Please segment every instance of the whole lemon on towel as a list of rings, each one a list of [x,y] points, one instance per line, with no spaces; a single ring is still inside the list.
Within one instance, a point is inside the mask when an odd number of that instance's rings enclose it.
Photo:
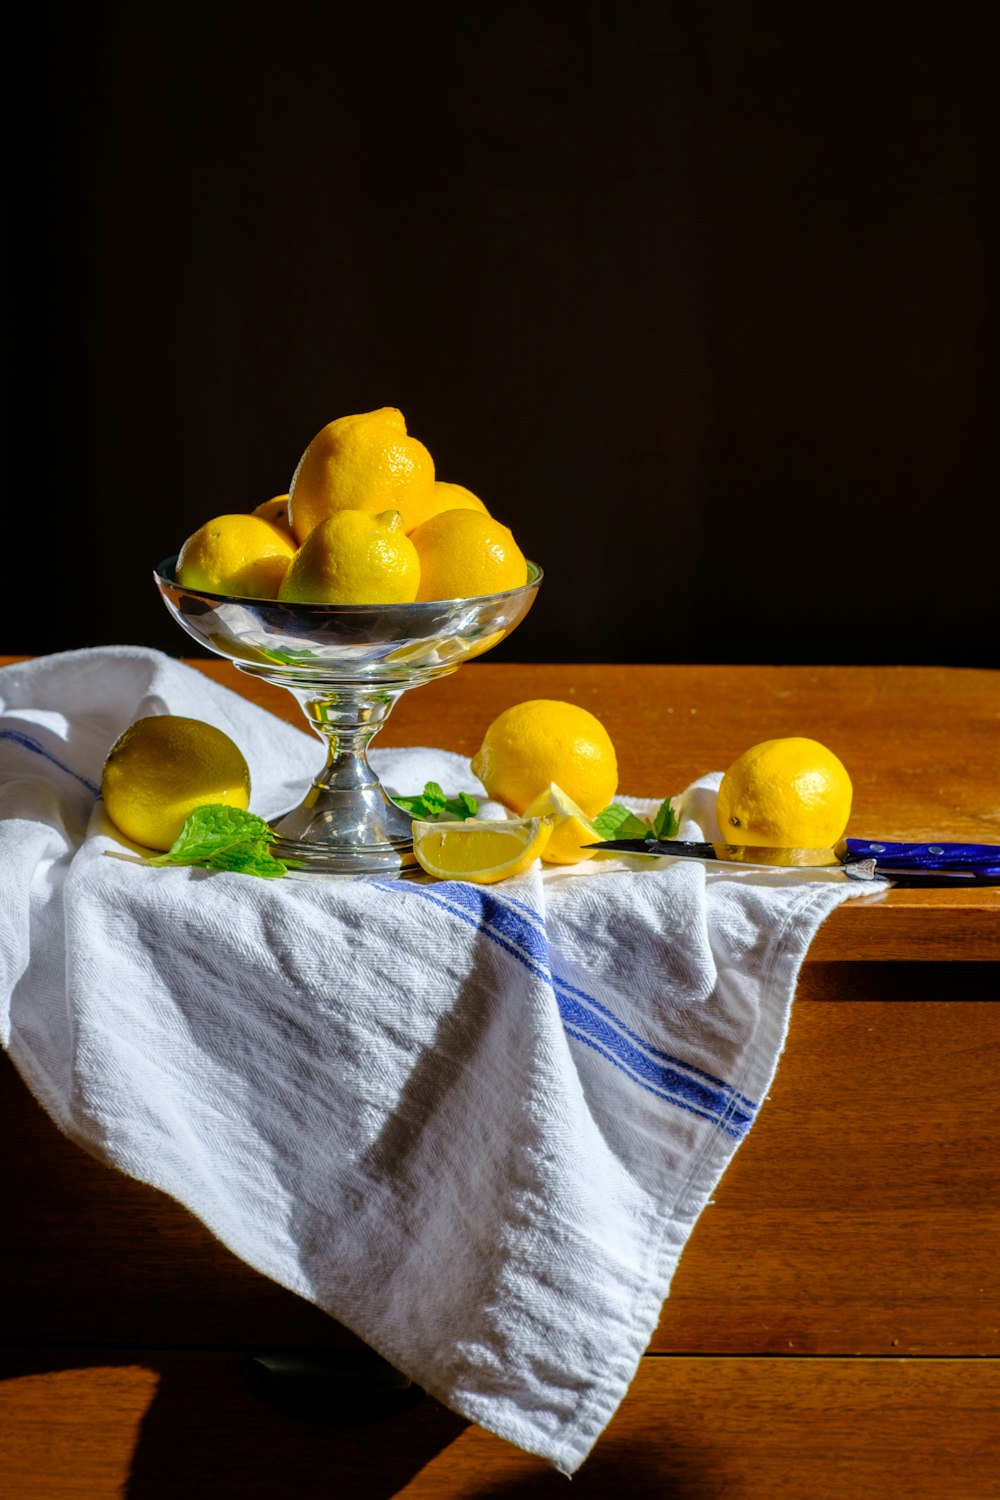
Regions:
[[[558,700],[526,700],[505,710],[490,725],[470,766],[491,797],[521,814],[555,782],[588,820],[609,805],[617,789],[618,772],[615,748],[605,727],[592,713],[576,704]]]
[[[102,769],[101,790],[107,815],[124,836],[143,847],[165,852],[175,842],[189,814],[201,805],[222,803],[246,810],[250,799],[250,774],[244,755],[228,735],[208,723],[182,716],[164,715],[139,718],[112,745]]]
[[[842,837],[850,815],[852,800],[852,782],[843,764],[831,750],[809,737],[785,737],[762,742],[747,749],[726,771],[718,792],[717,815],[723,840],[736,846],[814,849],[828,849]]]

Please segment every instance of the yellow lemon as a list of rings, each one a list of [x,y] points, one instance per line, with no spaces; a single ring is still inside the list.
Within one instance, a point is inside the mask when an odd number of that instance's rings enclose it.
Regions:
[[[388,604],[412,602],[416,596],[421,569],[415,548],[404,532],[400,512],[392,511],[376,515],[360,510],[343,510],[319,523],[297,551],[281,585],[279,598],[286,602],[333,604]]]
[[[552,832],[552,824],[547,818],[527,818],[517,820],[499,821],[470,819],[456,822],[429,822],[417,821],[413,823],[414,854],[422,869],[440,879],[457,879],[479,884],[491,884],[521,873],[543,854]]]
[[[224,514],[207,522],[185,540],[178,557],[176,576],[181,585],[194,590],[247,598],[275,598],[295,551],[295,542],[285,530],[257,514]]]
[[[481,781],[490,797],[523,815],[534,800],[555,782],[580,809],[590,820],[611,802],[617,789],[618,775],[616,753],[608,732],[595,716],[577,704],[557,700],[537,699],[516,704],[502,712],[490,725],[471,764],[472,771]]]
[[[288,512],[288,502],[289,498],[287,494],[277,495],[257,506],[252,513],[269,521],[290,535],[291,529]]]
[[[549,817],[553,825],[552,835],[542,857],[545,863],[572,865],[591,858],[597,851],[586,846],[600,840],[601,835],[577,804],[569,798],[558,784],[552,783],[526,809],[525,817]]]
[[[424,519],[434,484],[434,464],[430,453],[420,441],[407,434],[404,417],[397,409],[387,407],[372,412],[342,417],[324,426],[305,448],[291,480],[289,495],[289,512],[292,529],[301,544],[319,522],[344,509],[362,510],[374,514],[397,509],[403,516],[404,530],[410,531]]]
[[[480,498],[464,486],[449,482],[435,479],[431,495],[425,509],[424,520],[445,511],[457,509],[475,510],[483,514],[488,514],[488,508]]]
[[[833,846],[843,834],[851,812],[852,784],[845,767],[833,752],[812,738],[787,737],[765,741],[746,750],[725,773],[718,792],[717,815],[723,840],[736,846],[823,849]]]
[[[510,530],[487,514],[467,509],[451,509],[435,515],[411,532],[410,536],[419,556],[421,575],[418,599],[426,601],[470,598],[508,591],[523,586],[528,580],[527,563]]]
[[[108,753],[102,771],[101,790],[108,817],[125,837],[140,845],[163,852],[172,846],[190,813],[202,805],[221,803],[246,810],[250,799],[250,774],[245,758],[232,739],[221,730],[201,721],[174,714],[139,718],[119,736]]]

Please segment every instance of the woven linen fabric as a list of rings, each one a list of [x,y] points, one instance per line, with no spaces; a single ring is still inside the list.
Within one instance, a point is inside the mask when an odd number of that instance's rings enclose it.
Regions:
[[[272,818],[296,803],[324,757],[321,743],[161,653],[125,646],[66,652],[0,670],[0,1035],[24,1081],[63,1131],[110,1165],[174,1196],[251,1266],[325,1309],[445,1405],[569,1473],[580,1465],[623,1398],[656,1324],[684,1243],[766,1096],[782,1047],[799,965],[823,917],[860,888],[828,872],[754,872],[687,861],[592,861],[571,870],[541,867],[496,886],[381,878],[261,878],[140,863],[104,818],[98,784],[110,743],[134,718],[163,711],[201,718],[226,730],[243,749],[252,771],[253,810]],[[483,795],[463,756],[421,748],[373,753],[372,764],[393,791],[416,792],[428,779]],[[716,772],[680,796],[683,837],[711,837]]]

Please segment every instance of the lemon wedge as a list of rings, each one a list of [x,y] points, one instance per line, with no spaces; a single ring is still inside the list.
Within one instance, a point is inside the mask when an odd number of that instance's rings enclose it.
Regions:
[[[552,822],[546,817],[527,817],[503,821],[477,819],[449,822],[413,821],[414,854],[422,869],[437,878],[463,880],[479,884],[492,884],[521,873],[543,854],[552,834]]]
[[[583,846],[599,842],[601,835],[583,811],[554,781],[527,808],[525,817],[547,817],[552,820],[553,828],[551,837],[541,856],[546,863],[571,865],[590,858],[598,851]]]

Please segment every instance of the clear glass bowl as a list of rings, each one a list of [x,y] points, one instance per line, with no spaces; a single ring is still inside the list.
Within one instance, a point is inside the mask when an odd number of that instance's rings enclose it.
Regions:
[[[516,590],[471,599],[384,606],[309,605],[230,597],[188,589],[175,581],[176,556],[155,568],[154,579],[168,611],[199,645],[232,661],[242,671],[285,688],[296,697],[310,725],[327,745],[327,762],[297,807],[271,822],[278,836],[273,851],[280,857],[298,861],[306,871],[343,874],[386,873],[413,866],[411,818],[390,800],[368,762],[367,749],[402,692],[446,675],[500,643],[519,624],[533,604],[544,574],[530,561],[528,583]]]

